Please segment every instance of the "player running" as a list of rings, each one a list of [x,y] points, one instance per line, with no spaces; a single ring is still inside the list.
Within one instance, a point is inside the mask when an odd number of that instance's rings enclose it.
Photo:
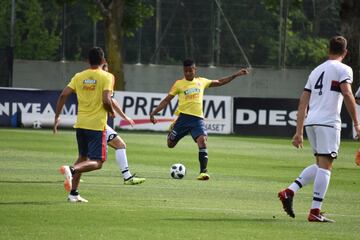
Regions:
[[[203,112],[203,99],[204,89],[210,87],[218,87],[227,84],[237,77],[248,74],[248,69],[242,69],[230,76],[222,78],[218,80],[211,80],[200,77],[196,77],[196,67],[193,60],[188,59],[183,62],[183,68],[184,78],[175,81],[168,94],[150,114],[150,120],[154,125],[157,121],[155,115],[166,107],[175,96],[178,95],[178,106],[175,114],[179,116],[172,125],[167,138],[167,146],[172,149],[180,140],[189,133],[197,144],[199,151],[198,157],[200,164],[200,173],[197,179],[200,180],[207,180],[211,177],[207,172],[208,155],[207,146],[207,141],[208,135],[205,126]]]
[[[60,172],[65,176],[64,186],[67,192],[69,192],[68,199],[71,202],[89,202],[81,197],[78,190],[80,178],[82,173],[97,170],[102,168],[103,163],[106,159],[106,144],[105,131],[108,113],[112,118],[115,114],[111,102],[111,95],[113,90],[114,76],[110,73],[106,72],[101,69],[101,65],[105,62],[103,49],[95,47],[89,51],[88,58],[90,68],[78,73],[73,77],[68,85],[64,88],[57,101],[53,131],[57,134],[57,129],[60,122],[60,114],[65,103],[68,98],[72,93],[76,93],[78,104],[77,120],[74,126],[76,130],[76,135],[78,146],[78,157],[75,163],[71,166],[65,165],[60,168]]]
[[[355,106],[355,100],[352,92],[351,85],[353,78],[353,71],[350,67],[342,63],[347,53],[347,42],[345,38],[341,36],[334,36],[329,43],[329,51],[328,60],[317,67],[310,74],[300,99],[298,108],[296,132],[292,140],[292,144],[297,148],[303,148],[303,128],[305,127],[308,139],[312,147],[316,162],[303,170],[298,178],[287,188],[279,192],[278,196],[286,213],[291,217],[295,217],[293,206],[293,199],[295,194],[299,189],[313,181],[313,198],[311,208],[308,217],[308,221],[313,222],[336,222],[324,216],[321,211],[322,204],[329,185],[333,161],[337,158],[340,142],[341,121],[340,114],[342,104],[344,99],[347,110],[352,118],[357,135],[360,136],[360,129],[359,122]]]

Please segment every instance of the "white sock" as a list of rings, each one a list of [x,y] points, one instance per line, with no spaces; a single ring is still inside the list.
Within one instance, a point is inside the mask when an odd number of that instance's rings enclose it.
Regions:
[[[117,165],[118,163],[119,168],[122,173],[124,179],[130,178],[132,176],[129,170],[127,158],[126,153],[126,149],[117,149],[115,152],[116,159]]]
[[[307,167],[303,170],[299,176],[288,188],[292,190],[294,193],[298,191],[301,188],[306,185],[310,182],[314,180],[318,169],[318,165],[314,164]]]
[[[314,182],[314,188],[312,205],[311,209],[312,209],[316,208],[321,209],[322,203],[328,188],[330,180],[331,173],[329,170],[321,168],[319,168],[316,174],[316,176]]]

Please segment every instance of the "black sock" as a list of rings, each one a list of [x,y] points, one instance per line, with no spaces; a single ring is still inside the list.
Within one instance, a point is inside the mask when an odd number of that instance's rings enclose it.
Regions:
[[[75,174],[75,170],[73,166],[69,166],[71,173],[73,176]]]
[[[76,196],[79,195],[79,191],[76,189],[70,191],[70,195]]]
[[[199,155],[200,169],[200,173],[205,173],[207,172],[207,168],[208,158],[207,148],[199,148]]]

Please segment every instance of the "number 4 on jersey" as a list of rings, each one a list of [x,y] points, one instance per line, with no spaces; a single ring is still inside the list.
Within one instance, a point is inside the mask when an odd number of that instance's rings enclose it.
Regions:
[[[320,89],[319,94],[320,95],[322,95],[323,82],[324,72],[324,70],[319,77],[316,83],[314,88],[316,89]]]

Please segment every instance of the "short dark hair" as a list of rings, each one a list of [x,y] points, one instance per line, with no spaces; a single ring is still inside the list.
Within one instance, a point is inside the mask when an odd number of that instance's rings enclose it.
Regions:
[[[331,38],[329,44],[329,52],[330,54],[339,55],[343,54],[346,51],[347,47],[347,40],[342,36],[335,36]]]
[[[99,47],[93,47],[93,48],[89,50],[88,57],[88,58],[90,65],[99,65],[101,64],[103,59],[104,59],[104,51]]]
[[[187,59],[183,61],[183,67],[187,67],[195,65],[195,62],[191,59]]]

